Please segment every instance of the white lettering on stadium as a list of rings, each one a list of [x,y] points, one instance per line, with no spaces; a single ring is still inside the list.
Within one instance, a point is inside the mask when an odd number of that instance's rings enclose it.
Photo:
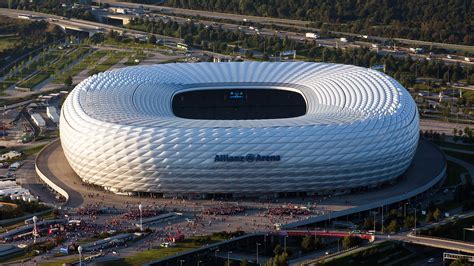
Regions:
[[[214,159],[214,162],[273,162],[282,160],[280,155],[268,155],[252,154],[248,154],[244,156],[233,156],[225,154],[226,155],[216,155]]]

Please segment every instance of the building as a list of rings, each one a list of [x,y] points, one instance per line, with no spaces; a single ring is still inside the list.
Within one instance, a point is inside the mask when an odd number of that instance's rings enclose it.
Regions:
[[[22,154],[20,152],[14,151],[10,151],[6,153],[5,153],[0,156],[0,161],[9,160],[15,159],[21,157]]]
[[[37,126],[41,128],[44,127],[45,127],[46,124],[44,119],[42,118],[40,114],[36,113],[31,113],[30,115],[32,120]]]
[[[55,123],[59,123],[59,116],[55,107],[53,106],[47,106],[46,111],[48,118]]]
[[[375,70],[346,65],[317,63],[288,62],[282,63],[242,62],[229,63],[165,64],[124,68],[94,75],[82,82],[70,93],[63,106],[60,118],[60,138],[65,155],[71,166],[84,182],[95,184],[115,192],[152,192],[166,195],[185,195],[194,194],[202,196],[213,194],[239,196],[299,192],[310,193],[330,193],[361,187],[372,187],[397,179],[409,166],[414,156],[419,136],[419,117],[414,101],[404,87],[388,76]]]

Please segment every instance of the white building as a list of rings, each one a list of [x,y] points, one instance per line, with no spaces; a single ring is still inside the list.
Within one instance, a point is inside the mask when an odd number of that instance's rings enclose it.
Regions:
[[[45,121],[41,116],[40,114],[36,113],[32,113],[30,114],[31,118],[35,124],[39,127],[44,127],[46,125]]]
[[[46,111],[48,118],[52,120],[55,124],[59,123],[59,116],[57,110],[54,106],[47,106]]]
[[[7,160],[15,159],[21,157],[22,154],[20,152],[14,151],[9,151],[9,152],[2,154],[0,158],[0,161]]]
[[[419,117],[415,103],[405,88],[386,74],[370,69],[346,65],[296,62],[280,63],[243,62],[229,63],[165,64],[124,68],[94,75],[82,82],[70,93],[63,106],[60,125],[61,145],[71,166],[84,182],[95,184],[115,192],[145,191],[167,194],[212,193],[261,195],[266,193],[297,192],[316,193],[370,186],[390,181],[402,175],[411,163],[417,147],[419,135]]]

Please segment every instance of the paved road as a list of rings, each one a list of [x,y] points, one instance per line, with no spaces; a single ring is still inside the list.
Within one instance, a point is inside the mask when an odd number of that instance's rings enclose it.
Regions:
[[[158,11],[165,13],[171,13],[192,16],[196,16],[207,17],[217,19],[224,19],[233,20],[240,23],[245,19],[249,21],[256,22],[263,24],[271,24],[285,26],[285,27],[292,26],[305,31],[314,32],[319,32],[321,29],[307,27],[311,22],[308,21],[265,17],[242,15],[227,13],[223,13],[189,9],[175,8],[161,6],[138,4],[118,1],[114,0],[102,0],[103,3],[108,3],[112,6],[117,7],[134,8],[138,8],[141,6],[148,8],[151,10]],[[393,38],[396,41],[409,44],[431,46],[436,47],[474,51],[474,46],[440,43],[414,40],[399,38]],[[359,34],[335,31],[329,31],[332,33],[346,36],[357,37]],[[380,41],[386,41],[392,38],[388,38],[373,36],[368,36],[369,39]]]
[[[444,155],[436,146],[427,140],[421,139],[418,146],[417,152],[412,164],[403,175],[396,185],[380,188],[373,191],[365,192],[358,194],[351,194],[334,197],[329,201],[339,202],[341,208],[332,208],[335,212],[322,216],[318,216],[308,219],[285,225],[284,228],[290,228],[299,227],[318,222],[345,216],[349,214],[372,209],[400,201],[402,197],[405,199],[410,198],[409,194],[416,194],[420,188],[430,185],[435,177],[440,177],[446,164]]]

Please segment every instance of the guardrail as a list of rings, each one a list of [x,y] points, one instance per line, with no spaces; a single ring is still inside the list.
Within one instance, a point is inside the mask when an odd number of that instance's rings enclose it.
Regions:
[[[52,145],[59,141],[59,139],[56,139],[41,149],[35,159],[35,170],[38,175],[42,181],[43,181],[55,191],[61,195],[66,199],[65,204],[69,199],[69,194],[63,189],[50,180],[46,175],[42,173],[40,168],[39,168],[37,163],[39,155],[40,157],[42,153],[42,152],[47,149]]]
[[[407,192],[401,195],[394,196],[378,201],[348,209],[337,211],[331,213],[302,220],[282,225],[282,230],[289,229],[306,225],[324,221],[330,219],[334,219],[348,215],[378,208],[382,206],[388,205],[408,199],[420,194],[428,190],[434,186],[439,182],[445,177],[446,173],[447,164],[445,163],[443,168],[437,176],[432,179],[427,183],[413,190]],[[440,149],[433,144],[432,144],[439,152],[443,153]],[[447,162],[445,157],[443,154],[444,161]]]
[[[474,244],[470,242],[460,240],[456,240],[445,238],[436,237],[426,236],[422,236],[416,235],[416,236],[411,233],[407,236],[414,239],[427,240],[441,241],[452,244],[459,244],[468,246],[472,248],[474,252]]]

